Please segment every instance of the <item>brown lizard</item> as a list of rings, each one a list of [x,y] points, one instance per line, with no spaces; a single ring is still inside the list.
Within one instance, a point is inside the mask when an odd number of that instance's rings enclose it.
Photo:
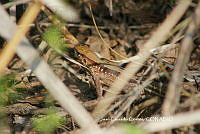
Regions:
[[[102,62],[96,55],[95,53],[91,51],[89,47],[86,45],[78,45],[74,47],[76,48],[74,49],[78,52],[78,56],[82,64],[84,64],[88,69],[91,73],[94,78],[94,80],[96,80],[95,78],[99,78],[101,83],[107,85],[111,85],[118,77],[119,79],[120,72],[109,68],[104,66],[105,65],[101,64]],[[97,92],[99,97],[103,96],[102,95],[102,91],[100,87],[97,87]],[[138,82],[134,79],[131,79],[129,82],[129,87],[133,85],[133,83],[137,83]],[[95,81],[95,84],[97,82],[98,84],[98,81]]]
[[[116,71],[112,69],[108,68],[101,64],[99,63],[103,63],[96,55],[95,53],[91,51],[89,47],[85,45],[76,45],[80,43],[79,42],[73,35],[71,35],[65,26],[61,26],[60,29],[61,31],[64,35],[67,40],[72,43],[71,48],[74,48],[79,54],[79,58],[82,63],[87,67],[94,77],[99,77],[103,84],[110,85],[114,82],[115,79],[117,79],[120,73],[120,71]],[[50,11],[44,7],[42,9],[47,15],[50,20],[52,20],[53,23],[57,25],[62,23],[62,22],[55,17],[54,17]],[[103,95],[102,94],[102,90],[97,87],[99,90],[97,91],[99,96]],[[137,81],[133,79],[132,79],[128,82],[133,83],[137,83]]]

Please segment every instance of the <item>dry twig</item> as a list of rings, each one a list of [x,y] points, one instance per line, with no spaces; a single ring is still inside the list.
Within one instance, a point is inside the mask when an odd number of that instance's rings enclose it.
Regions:
[[[186,64],[189,60],[190,54],[191,53],[193,48],[192,44],[193,42],[192,38],[194,34],[197,30],[197,27],[200,23],[200,3],[199,3],[194,14],[193,18],[190,23],[186,33],[185,36],[184,40],[182,42],[182,46],[177,60],[177,64],[175,67],[175,69],[172,78],[168,87],[168,91],[163,105],[163,115],[170,115],[174,113],[177,105],[178,105],[180,96],[180,85],[183,79],[184,74],[186,66]]]

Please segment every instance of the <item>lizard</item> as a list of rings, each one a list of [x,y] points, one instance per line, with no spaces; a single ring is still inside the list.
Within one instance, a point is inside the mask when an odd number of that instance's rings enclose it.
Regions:
[[[101,61],[94,52],[93,53],[87,45],[79,45],[81,44],[74,36],[70,34],[68,30],[65,26],[61,26],[60,29],[66,39],[70,41],[72,44],[70,47],[74,49],[77,53],[78,51],[78,57],[81,63],[88,68],[88,69],[91,73],[93,77],[98,78],[98,76],[100,80],[103,84],[107,85],[110,85],[119,77],[120,73],[121,70],[117,71],[104,66],[102,60]],[[50,20],[56,25],[61,24],[61,21],[57,18],[53,16],[49,10],[44,7],[42,9],[47,15]],[[102,92],[100,88],[101,87],[97,87],[97,92],[98,96],[102,96]],[[132,79],[128,82],[133,83],[137,83],[137,81],[133,79]],[[94,82],[97,83],[99,82],[97,81]],[[63,56],[66,57],[66,56],[67,55]],[[68,55],[67,57],[69,58]],[[95,84],[97,85],[99,84]]]
[[[103,63],[103,61],[97,57],[95,53],[90,50],[90,48],[86,45],[78,45],[73,48],[78,52],[78,57],[81,63],[85,65],[88,69],[92,75],[94,79],[94,81],[98,83],[98,81],[96,81],[96,76],[99,79],[101,84],[104,84],[110,86],[118,77],[119,79],[120,71],[124,71],[121,69],[115,70],[107,67],[101,63]],[[133,83],[138,83],[137,80],[133,79],[130,79],[129,84],[126,86],[130,86],[129,87],[133,85]],[[102,96],[102,89],[99,87],[97,87],[98,98]],[[97,83],[96,85],[98,86]]]

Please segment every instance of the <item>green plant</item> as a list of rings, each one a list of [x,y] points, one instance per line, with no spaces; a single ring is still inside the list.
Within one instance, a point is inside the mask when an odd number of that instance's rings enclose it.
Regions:
[[[55,110],[52,108],[50,108],[46,115],[35,116],[33,122],[33,127],[42,134],[48,134],[53,133],[55,129],[65,124],[66,124],[66,120],[64,119],[63,118],[61,115],[57,114]]]
[[[62,34],[59,29],[59,26],[54,25],[48,28],[47,29],[43,35],[43,39],[48,43],[50,47],[60,54],[61,54],[67,50],[68,49],[64,46],[65,42]]]
[[[14,90],[14,86],[16,83],[15,78],[14,80],[15,76],[13,75],[5,75],[7,76],[0,77],[0,106],[4,106],[8,105],[9,102],[13,100],[13,97],[15,97],[14,92],[15,92]]]

